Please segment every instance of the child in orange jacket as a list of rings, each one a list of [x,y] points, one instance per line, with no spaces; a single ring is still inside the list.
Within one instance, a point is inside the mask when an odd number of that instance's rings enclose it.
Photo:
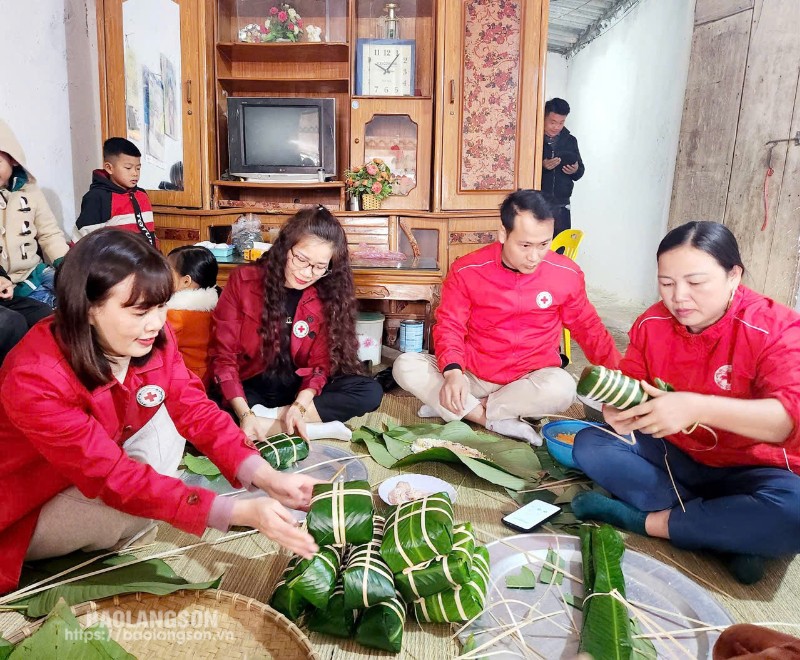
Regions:
[[[180,246],[172,251],[166,256],[174,272],[176,291],[167,304],[168,311],[167,319],[177,338],[178,346],[187,367],[207,384],[208,350],[211,334],[212,315],[219,299],[216,283],[218,271],[218,264],[213,254],[205,246]]]

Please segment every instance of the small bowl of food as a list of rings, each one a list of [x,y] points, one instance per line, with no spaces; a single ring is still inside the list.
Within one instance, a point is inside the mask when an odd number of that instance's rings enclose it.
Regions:
[[[580,431],[595,425],[577,420],[561,420],[545,424],[541,431],[544,438],[549,452],[556,461],[565,467],[578,470],[579,469],[572,456],[573,445],[576,434]]]
[[[453,503],[456,498],[456,492],[452,485],[441,479],[431,476],[416,474],[401,474],[384,481],[379,487],[378,494],[384,502],[391,505],[396,505],[419,499],[435,493],[446,492]]]

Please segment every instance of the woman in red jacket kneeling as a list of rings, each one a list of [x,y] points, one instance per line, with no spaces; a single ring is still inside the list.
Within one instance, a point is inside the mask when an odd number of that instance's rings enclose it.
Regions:
[[[651,399],[624,411],[604,405],[604,418],[620,435],[635,432],[635,445],[627,445],[596,429],[583,430],[575,437],[574,458],[584,472],[619,499],[615,501],[592,492],[577,496],[572,505],[577,517],[606,521],[637,533],[668,539],[682,549],[717,551],[738,581],[751,584],[763,576],[763,558],[800,553],[800,314],[740,285],[744,269],[735,237],[725,226],[712,222],[690,222],[669,232],[658,248],[658,282],[662,300],[639,317],[629,332],[630,345],[619,367],[627,375],[640,380]],[[651,386],[657,377],[673,386],[676,392],[665,392]]]
[[[166,303],[173,291],[173,276],[167,260],[137,234],[105,228],[82,239],[67,255],[55,284],[59,303],[54,318],[40,321],[11,352],[0,370],[0,471],[4,476],[0,513],[0,594],[16,586],[23,561],[63,555],[79,549],[94,550],[111,547],[144,531],[157,518],[198,536],[209,526],[226,531],[230,525],[252,526],[291,550],[309,558],[317,549],[311,536],[299,529],[284,505],[296,509],[307,508],[315,480],[301,475],[282,475],[271,468],[228,416],[209,400],[199,379],[186,368],[166,320]],[[233,484],[264,490],[270,496],[239,500],[219,497],[210,491],[185,485],[176,477],[186,438],[207,455]]]
[[[358,359],[355,325],[356,302],[345,233],[337,219],[323,206],[304,209],[288,220],[271,249],[256,264],[240,267],[232,274],[215,310],[210,349],[210,373],[224,400],[240,420],[240,426],[251,439],[258,440],[280,432],[297,433],[308,439],[331,437],[348,440],[351,432],[341,422],[379,408],[383,390],[375,380],[362,375]]]

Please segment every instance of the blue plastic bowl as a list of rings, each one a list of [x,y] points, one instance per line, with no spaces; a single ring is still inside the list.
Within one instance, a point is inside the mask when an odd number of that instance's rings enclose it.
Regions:
[[[584,429],[593,426],[586,422],[571,420],[563,420],[547,423],[542,428],[542,432],[549,452],[556,461],[565,467],[578,470],[579,469],[573,459],[573,446],[558,440],[555,436],[560,433],[569,434],[577,433]]]

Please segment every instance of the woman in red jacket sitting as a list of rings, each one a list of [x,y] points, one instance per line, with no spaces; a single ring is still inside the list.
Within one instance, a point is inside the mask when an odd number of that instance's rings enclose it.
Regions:
[[[636,444],[627,445],[594,428],[580,432],[575,439],[574,458],[586,474],[618,498],[613,500],[592,492],[575,497],[572,508],[578,517],[605,521],[635,532],[665,539],[684,549],[717,551],[738,581],[751,584],[763,576],[763,558],[800,553],[800,314],[740,285],[744,268],[734,236],[723,224],[692,221],[669,232],[658,248],[658,283],[662,300],[639,317],[630,331],[630,345],[619,367],[626,374],[641,381],[651,399],[624,411],[604,405],[604,418],[619,434],[634,434]],[[665,392],[651,386],[657,377],[672,385],[676,392]]]
[[[309,439],[336,437],[345,440],[352,434],[341,422],[378,408],[383,394],[378,382],[360,374],[355,327],[356,302],[345,233],[336,218],[323,206],[304,209],[288,220],[271,249],[254,265],[243,266],[232,273],[216,308],[209,352],[211,378],[249,438],[261,440],[279,432],[297,433]]]
[[[166,303],[173,291],[173,276],[167,260],[138,235],[126,231],[102,229],[82,239],[67,255],[55,284],[59,303],[54,318],[37,323],[9,355],[0,371],[0,471],[3,475],[3,495],[0,499],[0,594],[16,586],[23,561],[58,556],[77,550],[109,548],[146,530],[155,518],[199,536],[208,526],[226,531],[230,525],[251,526],[290,549],[309,558],[316,549],[311,536],[297,528],[285,505],[295,509],[308,507],[314,480],[302,475],[282,475],[271,468],[227,415],[208,399],[199,379],[186,368],[166,320]],[[271,496],[246,499],[222,498],[205,489],[187,486],[176,478],[185,445],[184,437],[212,459],[231,483],[263,490]]]

